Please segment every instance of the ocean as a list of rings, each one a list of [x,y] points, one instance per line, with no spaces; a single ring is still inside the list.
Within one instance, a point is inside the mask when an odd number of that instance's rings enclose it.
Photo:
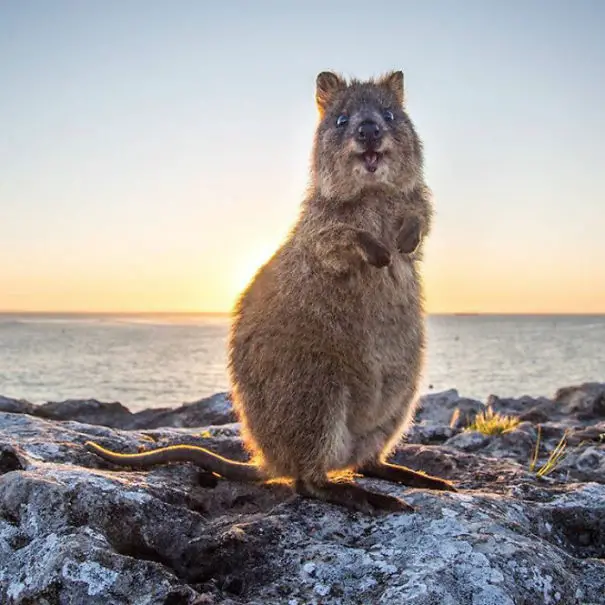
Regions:
[[[226,366],[226,348],[229,323],[229,316],[194,314],[114,315],[0,314],[0,395],[37,402],[93,398],[106,401],[119,401],[134,412],[148,407],[175,407],[229,388]],[[605,381],[605,316],[546,316],[434,315],[428,317],[428,348],[421,393],[456,388],[462,395],[483,400],[491,393],[503,396],[552,395],[558,387],[589,381]]]

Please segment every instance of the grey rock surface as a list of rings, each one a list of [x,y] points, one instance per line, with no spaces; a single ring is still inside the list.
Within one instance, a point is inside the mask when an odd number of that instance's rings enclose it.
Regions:
[[[71,420],[91,424],[123,429],[153,428],[160,427],[196,427],[214,424],[225,424],[236,420],[230,402],[228,393],[219,393],[175,408],[152,408],[133,413],[119,402],[102,402],[95,399],[83,400],[67,400],[59,402],[50,402],[40,405],[35,405],[29,402],[0,396],[0,412],[26,413],[45,418],[56,420]]]
[[[229,457],[245,460],[238,429],[225,394],[175,410],[149,411],[133,414],[118,404],[66,402],[41,406],[0,398],[0,603],[8,605],[196,605],[216,603],[294,604],[525,605],[605,605],[605,413],[601,402],[605,385],[592,384],[560,389],[552,399],[508,399],[491,397],[489,404],[502,413],[521,415],[538,405],[541,412],[538,469],[566,433],[567,450],[559,465],[543,479],[529,469],[538,433],[537,421],[527,419],[510,432],[487,436],[464,429],[485,404],[460,397],[454,390],[425,397],[415,427],[393,455],[393,461],[453,480],[461,491],[440,493],[358,478],[367,487],[403,497],[416,508],[414,513],[368,516],[295,496],[286,484],[245,485],[223,480],[187,464],[176,464],[144,472],[115,468],[83,448],[88,438],[123,452],[182,442],[201,445]],[[456,405],[470,412],[458,425],[449,426]]]

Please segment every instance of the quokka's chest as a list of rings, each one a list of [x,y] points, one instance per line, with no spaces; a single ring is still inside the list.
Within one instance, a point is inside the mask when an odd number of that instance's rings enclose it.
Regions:
[[[376,307],[386,310],[394,307],[398,307],[392,311],[399,312],[401,305],[407,306],[418,300],[420,285],[417,272],[411,262],[403,257],[399,252],[395,252],[392,257],[391,262],[388,266],[380,269],[367,266],[364,277],[364,289],[368,298]]]

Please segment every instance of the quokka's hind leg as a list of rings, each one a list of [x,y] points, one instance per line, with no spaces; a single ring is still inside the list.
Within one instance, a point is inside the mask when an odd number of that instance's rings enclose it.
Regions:
[[[351,445],[347,430],[342,420],[338,431],[333,427],[331,431],[326,431],[324,439],[316,440],[316,444],[320,443],[325,449],[317,451],[314,456],[311,448],[307,450],[307,455],[301,462],[295,474],[295,491],[304,497],[317,499],[358,511],[371,514],[381,511],[396,512],[408,512],[414,509],[404,501],[389,495],[369,491],[345,478],[332,479],[327,477],[330,469],[346,468],[351,456]]]
[[[423,488],[445,491],[457,491],[451,482],[443,479],[415,471],[404,466],[397,465],[378,460],[374,462],[366,463],[356,470],[357,472],[367,477],[371,477],[383,479],[412,487]]]
[[[295,491],[305,497],[317,499],[365,513],[372,514],[382,511],[391,512],[410,512],[415,509],[403,500],[389,495],[369,491],[349,481],[343,482],[325,480],[321,482],[298,479],[295,483]]]
[[[357,441],[354,456],[354,466],[357,473],[369,477],[382,479],[412,487],[423,488],[445,491],[457,491],[450,481],[416,471],[401,465],[392,464],[385,461],[386,458],[396,445],[409,422],[407,417],[402,418],[397,415],[384,423]]]

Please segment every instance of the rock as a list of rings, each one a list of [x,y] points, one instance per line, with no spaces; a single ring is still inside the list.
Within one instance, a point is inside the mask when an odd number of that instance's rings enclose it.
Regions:
[[[134,415],[132,420],[127,428],[184,427],[194,427],[232,423],[237,420],[232,408],[228,393],[219,393],[192,403],[186,404],[176,409],[156,410],[145,410]]]
[[[558,390],[555,395],[554,400],[561,414],[568,417],[574,416],[581,421],[600,419],[605,419],[605,383],[585,383],[578,386],[565,387]]]
[[[482,448],[482,454],[502,459],[508,459],[516,461],[523,465],[528,465],[535,449],[537,433],[533,425],[528,422],[523,422],[518,425],[512,430],[508,431],[492,436],[484,448]]]
[[[55,420],[73,420],[88,424],[107,426],[123,429],[150,429],[160,427],[201,427],[209,425],[218,425],[236,422],[236,418],[232,408],[228,393],[219,393],[187,404],[175,409],[170,408],[153,408],[134,413],[118,402],[102,402],[95,399],[83,400],[67,400],[59,402],[49,402],[38,406],[26,401],[12,399],[0,396],[0,411],[30,414]]]
[[[120,427],[124,428],[128,426],[133,415],[125,406],[118,402],[101,402],[95,399],[87,400],[67,400],[60,402],[49,402],[36,407],[32,413],[38,416],[55,420],[73,420],[90,424]]]
[[[565,473],[571,478],[578,481],[597,481],[605,484],[605,448],[593,446],[575,449],[569,452],[565,455],[558,468],[559,472]]]
[[[468,452],[476,451],[485,447],[490,441],[490,436],[481,433],[476,431],[469,431],[471,430],[461,432],[445,442],[445,445],[457,449]]]
[[[459,432],[455,429],[446,426],[438,425],[414,424],[406,435],[404,440],[408,443],[427,444],[436,444],[445,442]]]
[[[605,443],[605,421],[604,421],[585,428],[579,428],[571,431],[568,441],[574,445],[588,444],[590,442]]]
[[[495,395],[490,395],[487,399],[486,406],[492,408],[494,412],[506,415],[510,415],[519,416],[526,413],[533,409],[539,409],[553,405],[553,401],[544,397],[537,398],[528,396],[524,396],[517,398],[509,398],[499,397]]]
[[[421,423],[450,426],[457,429],[465,427],[471,424],[478,412],[485,410],[485,405],[481,402],[476,400],[460,397],[457,390],[451,389],[447,391],[425,395],[420,398],[416,419]]]
[[[33,404],[24,400],[19,400],[2,396],[0,394],[0,412],[23,413],[33,413],[35,408]]]
[[[553,399],[526,397],[516,398],[501,398],[491,394],[487,401],[487,405],[492,407],[497,412],[517,415],[523,420],[538,422],[556,421],[567,426],[582,425],[588,425],[605,419],[605,383],[584,383],[584,384],[566,387],[557,390]]]
[[[445,446],[466,452],[479,452],[483,455],[501,459],[506,459],[518,462],[522,465],[527,465],[532,457],[535,447],[537,435],[535,428],[529,423],[522,423],[513,429],[499,434],[491,435],[486,435],[476,431],[466,430],[461,432],[444,442]],[[563,430],[559,435],[562,436]]]
[[[157,467],[146,472],[114,467],[83,448],[88,438],[125,453],[179,442],[201,445],[228,457],[247,459],[225,394],[172,411],[123,412],[117,404],[93,404],[88,412],[82,402],[46,406],[60,421],[39,415],[40,406],[12,405],[13,413],[0,413],[0,603],[8,605],[88,604],[93,605],[309,604],[510,605],[605,605],[605,452],[600,421],[576,418],[578,410],[598,409],[598,395],[581,388],[552,401],[554,410],[568,409],[575,421],[551,418],[541,426],[540,465],[567,433],[566,455],[551,475],[541,479],[528,467],[537,437],[537,426],[528,420],[507,433],[489,436],[449,426],[450,415],[462,398],[456,393],[430,395],[418,424],[393,454],[392,461],[454,480],[461,491],[442,493],[403,487],[379,480],[355,479],[368,487],[403,497],[416,508],[413,513],[368,516],[297,496],[285,484],[247,485],[226,481],[187,464]],[[503,414],[522,407],[518,400],[502,400]],[[111,428],[99,421],[128,425],[130,430]],[[81,420],[87,412],[96,423],[71,420],[70,413]]]

